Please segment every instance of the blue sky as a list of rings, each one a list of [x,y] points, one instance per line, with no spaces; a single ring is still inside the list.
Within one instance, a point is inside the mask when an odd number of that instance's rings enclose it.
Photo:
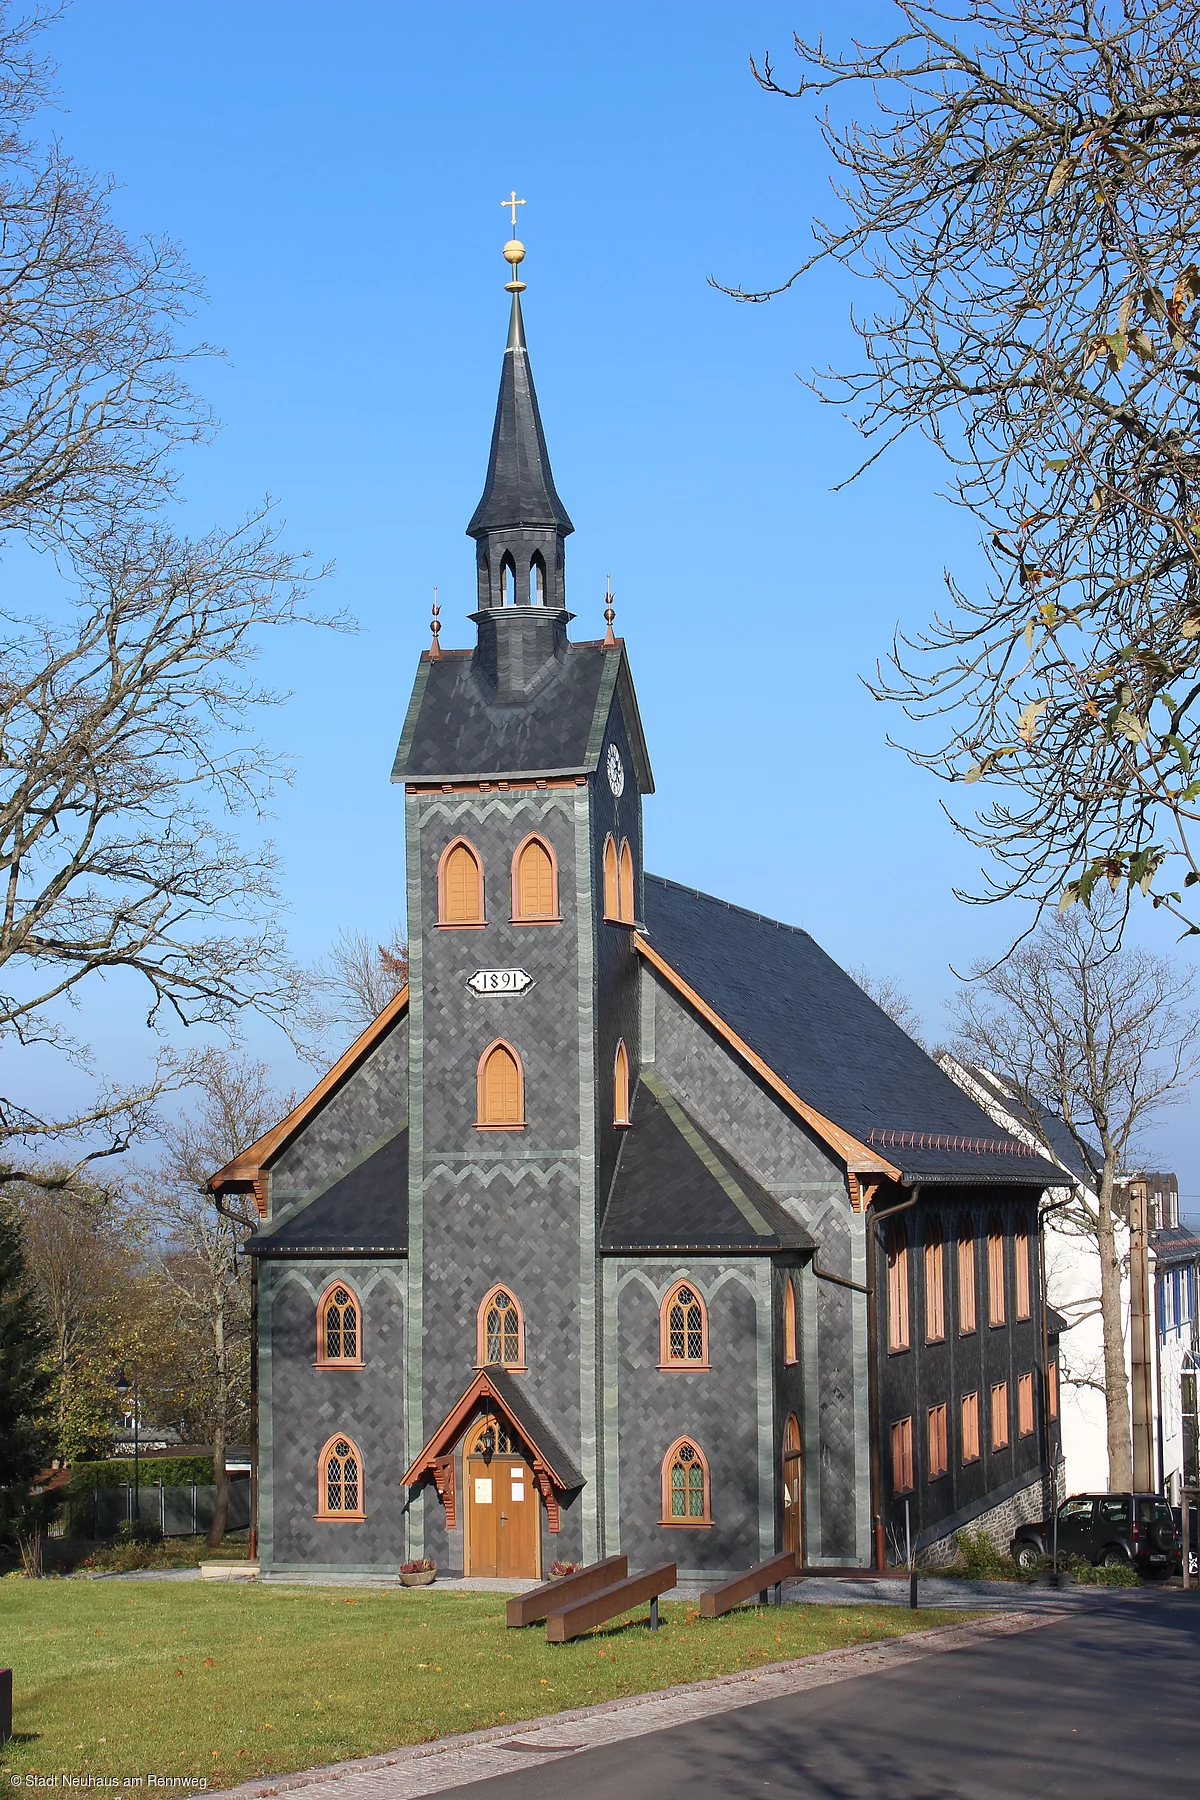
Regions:
[[[791,271],[828,199],[828,166],[808,107],[763,96],[749,75],[748,55],[770,49],[786,68],[792,24],[816,25],[811,6],[765,4],[313,4],[300,0],[79,0],[52,33],[62,96],[54,126],[74,155],[119,180],[115,206],[126,227],[175,236],[208,287],[197,330],[227,353],[199,374],[225,425],[216,443],[185,462],[188,529],[232,520],[268,491],[278,500],[290,543],[336,563],[325,601],[355,614],[357,636],[296,635],[271,646],[268,673],[293,696],[269,727],[298,768],[274,819],[296,952],[316,957],[344,925],[384,934],[401,913],[402,805],[387,778],[437,583],[447,645],[469,642],[474,560],[464,529],[482,485],[506,323],[503,194],[523,195],[527,332],[558,487],[577,527],[568,547],[568,595],[579,636],[599,635],[607,574],[635,673],[659,792],[646,807],[648,867],[809,929],[839,961],[900,980],[938,1037],[955,968],[1003,947],[1020,922],[1011,912],[962,906],[951,890],[974,883],[978,860],[939,810],[944,790],[884,742],[903,723],[861,685],[899,621],[918,628],[938,602],[946,565],[968,581],[979,565],[970,526],[938,497],[940,466],[916,441],[846,492],[831,491],[855,461],[855,436],[797,377],[849,353],[848,305],[865,297],[833,272],[766,308],[738,307],[707,285],[708,275],[756,287]],[[1200,1210],[1194,1110],[1177,1109],[1149,1145]],[[889,8],[852,2],[831,12],[826,34],[887,31]],[[107,1043],[140,1055],[136,1030],[117,1007],[102,1025]],[[294,1079],[283,1045],[259,1028],[253,1045]],[[1147,919],[1143,940],[1173,953],[1172,936]]]

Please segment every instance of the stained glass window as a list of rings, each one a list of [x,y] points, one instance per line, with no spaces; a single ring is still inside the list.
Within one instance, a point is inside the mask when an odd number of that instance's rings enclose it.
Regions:
[[[667,1519],[702,1520],[707,1517],[705,1502],[705,1467],[702,1455],[692,1442],[685,1440],[679,1443],[671,1454],[667,1483]]]

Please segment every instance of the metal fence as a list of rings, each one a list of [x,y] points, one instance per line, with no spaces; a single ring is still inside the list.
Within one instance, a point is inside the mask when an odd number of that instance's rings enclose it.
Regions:
[[[194,1536],[208,1532],[216,1510],[216,1484],[156,1485],[97,1487],[70,1495],[67,1528],[69,1536],[97,1540],[114,1537],[120,1524],[136,1517],[165,1537]],[[227,1530],[235,1531],[249,1526],[250,1502],[250,1482],[245,1479],[231,1478]]]

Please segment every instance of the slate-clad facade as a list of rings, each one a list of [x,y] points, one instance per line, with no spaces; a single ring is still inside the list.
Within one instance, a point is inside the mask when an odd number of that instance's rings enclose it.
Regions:
[[[907,1517],[924,1548],[1000,1507],[1041,1503],[1045,1354],[1036,1254],[1018,1307],[1017,1243],[1054,1171],[994,1125],[805,933],[643,873],[642,803],[654,786],[624,643],[570,640],[563,549],[572,524],[553,485],[516,286],[485,491],[468,529],[477,546],[476,645],[422,656],[392,775],[404,794],[410,983],[295,1111],[212,1179],[214,1190],[252,1195],[256,1207],[257,1547],[266,1574],[394,1569],[404,1557],[429,1557],[443,1574],[543,1575],[551,1562],[626,1553],[632,1567],[673,1558],[683,1574],[715,1577],[792,1546],[815,1565],[895,1557]],[[1003,1324],[991,1324],[982,1285],[973,1330],[958,1332],[953,1245],[969,1224],[979,1252],[999,1235],[1009,1291]],[[1013,1423],[1007,1442],[964,1459],[958,1428],[964,1392],[986,1395],[1008,1382]],[[926,1342],[923,1245],[932,1231],[945,1246],[945,1332]],[[929,1411],[945,1404],[950,1422],[946,1471],[928,1466]],[[909,1421],[911,1482],[897,1449]],[[907,1341],[896,1344],[896,1307],[907,1312]]]

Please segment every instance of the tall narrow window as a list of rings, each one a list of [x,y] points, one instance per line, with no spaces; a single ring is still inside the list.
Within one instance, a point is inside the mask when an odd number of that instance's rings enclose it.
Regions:
[[[797,1363],[797,1312],[794,1280],[789,1276],[785,1279],[784,1296],[784,1353],[785,1363],[791,1365]]]
[[[1009,1425],[1008,1384],[1004,1382],[993,1385],[991,1389],[991,1446],[993,1450],[1005,1449],[1009,1442]]]
[[[662,1510],[661,1525],[680,1527],[706,1527],[712,1525],[708,1465],[698,1446],[690,1439],[680,1439],[669,1450],[662,1464]]]
[[[890,1226],[887,1243],[888,1347],[891,1352],[906,1350],[910,1344],[908,1263],[906,1234],[902,1223],[896,1219]]]
[[[980,1455],[979,1411],[979,1396],[977,1392],[963,1395],[961,1403],[961,1460],[965,1464],[978,1460]]]
[[[476,926],[484,924],[482,868],[476,851],[462,838],[452,842],[442,853],[438,870],[439,924],[446,926]]]
[[[941,1228],[937,1220],[931,1220],[926,1227],[924,1267],[925,1332],[927,1343],[940,1342],[945,1338],[945,1306],[944,1251]]]
[[[487,1048],[479,1061],[477,1078],[477,1128],[520,1128],[524,1123],[523,1077],[519,1058],[509,1045],[500,1041]]]
[[[558,922],[557,872],[555,861],[549,845],[538,836],[530,836],[520,845],[514,855],[512,871],[512,914],[514,922]]]
[[[1027,1230],[1020,1230],[1014,1238],[1016,1316],[1018,1320],[1028,1320],[1031,1316],[1031,1284],[1030,1237]]]
[[[1025,1373],[1018,1378],[1018,1430],[1021,1437],[1030,1436],[1034,1430],[1033,1373]]]
[[[891,1424],[892,1473],[893,1492],[898,1495],[912,1491],[914,1484],[912,1418],[908,1417]]]
[[[363,1368],[361,1318],[357,1297],[348,1284],[338,1281],[327,1287],[317,1306],[317,1366],[331,1368]]]
[[[630,1124],[630,1075],[628,1055],[623,1040],[618,1045],[614,1062],[613,1101],[614,1124],[624,1126]]]
[[[621,913],[618,870],[618,856],[616,846],[611,835],[606,838],[603,855],[604,917],[610,920],[619,920]]]
[[[961,1224],[958,1245],[958,1318],[960,1333],[970,1333],[976,1331],[976,1290],[975,1247],[968,1223],[964,1219]]]
[[[1056,1360],[1051,1360],[1047,1366],[1047,1410],[1050,1418],[1055,1420],[1058,1416],[1059,1401],[1058,1394],[1058,1365]]]
[[[524,1323],[520,1306],[509,1288],[501,1286],[491,1290],[480,1306],[477,1317],[477,1366],[497,1365],[521,1372],[525,1369]]]
[[[618,915],[622,922],[633,923],[635,918],[635,904],[633,862],[629,841],[625,838],[621,844],[619,860],[618,893],[619,908]]]
[[[1006,1320],[1004,1237],[1000,1221],[994,1220],[990,1223],[987,1247],[988,1299],[989,1321],[990,1326],[1002,1326]]]
[[[927,1444],[929,1477],[933,1479],[947,1474],[948,1464],[947,1408],[944,1403],[928,1408],[927,1419]]]
[[[705,1370],[709,1367],[706,1308],[698,1291],[690,1282],[677,1282],[665,1296],[660,1309],[660,1369],[687,1368]]]
[[[328,1440],[321,1453],[318,1466],[318,1518],[330,1520],[360,1520],[365,1518],[363,1469],[362,1460],[356,1445],[347,1437],[338,1435]]]
[[[529,573],[529,605],[541,606],[545,604],[545,565],[540,555],[535,554],[531,561]]]

